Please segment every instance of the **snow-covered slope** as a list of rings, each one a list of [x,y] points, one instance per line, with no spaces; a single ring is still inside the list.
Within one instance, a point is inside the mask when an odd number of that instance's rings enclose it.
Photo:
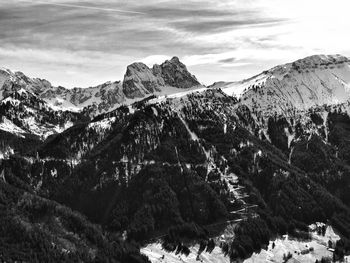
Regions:
[[[269,242],[269,246],[258,253],[254,253],[250,258],[244,260],[244,263],[256,263],[265,262],[269,263],[278,262],[284,262],[283,256],[292,253],[293,258],[298,262],[313,263],[323,258],[332,258],[332,253],[328,248],[328,240],[334,243],[341,238],[334,232],[332,226],[327,226],[325,236],[320,235],[315,231],[310,230],[312,239],[304,241],[291,238],[285,236]],[[188,256],[171,252],[165,251],[159,242],[146,245],[148,246],[141,248],[141,252],[146,255],[147,255],[151,262],[176,263],[189,262],[200,262],[207,263],[211,262],[224,263],[230,262],[230,258],[224,255],[218,243],[211,253],[205,252],[198,254],[199,246],[190,246],[190,253]],[[295,262],[292,260],[286,262]]]
[[[43,100],[31,92],[21,88],[18,90],[12,90],[7,97],[0,101],[0,130],[10,133],[19,137],[25,137],[25,135],[36,136],[40,138],[45,138],[52,134],[59,133],[72,126],[77,121],[81,120],[83,115],[78,113],[74,113],[67,111],[55,111]]]
[[[121,83],[117,81],[118,82],[107,82],[103,84],[99,85],[95,87],[83,88],[75,88],[70,90],[62,87],[53,87],[50,89],[44,90],[40,95],[53,109],[60,110],[81,111],[83,108],[91,106],[96,107],[97,113],[102,112],[108,111],[114,109],[116,105],[118,106],[125,101],[124,95],[121,89]]]
[[[286,262],[298,262],[313,263],[319,261],[323,258],[332,258],[333,254],[331,250],[329,250],[328,245],[328,241],[334,244],[341,238],[333,230],[332,226],[326,226],[326,230],[325,235],[321,235],[317,233],[317,231],[310,229],[311,235],[311,240],[304,241],[291,238],[290,239],[287,235],[270,242],[267,249],[262,249],[259,253],[255,253],[248,259],[244,261],[244,263],[267,262],[265,263],[280,262],[284,262],[283,257],[291,252],[292,258],[296,261],[290,260]]]
[[[238,82],[224,83],[216,83],[210,87],[216,88],[220,88],[229,95],[235,95],[240,98],[241,102],[256,111],[282,113],[292,109],[305,110],[315,106],[326,104],[335,104],[342,103],[348,100],[350,96],[350,62],[348,58],[338,55],[329,56],[323,55],[315,55],[283,65],[277,66],[271,69],[249,79]]]
[[[188,256],[181,254],[177,254],[173,252],[168,252],[163,249],[160,243],[152,243],[141,249],[141,253],[147,256],[152,263],[184,263],[182,262],[193,263],[199,262],[204,263],[209,263],[213,262],[220,263],[229,263],[230,261],[229,257],[225,256],[220,247],[216,246],[211,253],[207,252],[203,252],[198,255],[199,245],[194,246],[190,247],[190,253]]]
[[[23,134],[26,133],[25,131],[16,125],[11,121],[5,117],[4,117],[0,123],[0,130],[2,130],[10,133],[15,134],[21,137],[23,137],[22,133]]]

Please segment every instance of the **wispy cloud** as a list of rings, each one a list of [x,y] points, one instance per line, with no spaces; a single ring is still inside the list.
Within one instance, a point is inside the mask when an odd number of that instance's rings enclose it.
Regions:
[[[71,4],[61,3],[47,2],[32,0],[20,0],[20,2],[28,2],[33,4],[48,5],[63,7],[75,8],[86,9],[101,11],[112,12],[122,13],[133,14],[146,14],[141,12],[136,11],[124,10],[112,8],[105,8],[89,6],[85,5]]]
[[[232,63],[236,61],[236,58],[232,57],[231,58],[227,58],[219,60],[218,62],[223,63]]]

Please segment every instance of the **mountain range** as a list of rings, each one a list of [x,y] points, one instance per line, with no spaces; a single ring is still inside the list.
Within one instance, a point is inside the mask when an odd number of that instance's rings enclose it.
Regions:
[[[106,83],[95,87],[67,89],[53,86],[46,80],[30,78],[21,73],[3,69],[0,73],[0,153],[2,226],[0,230],[0,259],[7,261],[39,261],[130,262],[171,262],[170,253],[187,256],[194,253],[199,260],[209,257],[212,263],[220,253],[227,262],[240,262],[265,249],[274,241],[287,234],[304,242],[317,242],[320,253],[300,251],[292,255],[300,260],[304,252],[316,261],[328,256],[340,260],[350,252],[350,138],[349,91],[350,79],[350,59],[340,55],[315,55],[269,69],[248,79],[235,82],[218,82],[205,88],[176,57],[150,68],[141,62],[128,65],[123,81]],[[337,238],[326,245],[320,241],[323,229],[336,228]],[[162,249],[158,259],[154,259],[158,243]],[[310,229],[311,225],[320,226],[315,234]],[[280,257],[277,262],[291,260]],[[19,240],[19,228],[24,238]]]
[[[125,73],[123,81],[107,82],[95,87],[67,89],[61,86],[55,87],[47,80],[36,78],[30,78],[19,72],[14,73],[7,69],[0,70],[0,86],[1,93],[0,100],[19,90],[22,88],[26,91],[31,93],[46,102],[52,109],[57,110],[81,111],[88,107],[94,107],[94,114],[106,112],[114,109],[123,104],[127,104],[138,98],[160,93],[166,89],[170,90],[166,92],[174,93],[178,92],[182,89],[189,89],[200,85],[196,78],[188,72],[186,67],[176,56],[171,59],[166,61],[160,65],[154,65],[151,69],[146,65],[140,62],[134,63],[128,66]]]

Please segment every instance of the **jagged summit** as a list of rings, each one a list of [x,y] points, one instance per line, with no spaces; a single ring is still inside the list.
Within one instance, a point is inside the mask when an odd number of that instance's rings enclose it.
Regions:
[[[181,62],[180,61],[178,57],[174,57],[170,60],[166,60],[160,67],[161,69],[161,74],[166,84],[177,87],[183,89],[191,88],[192,87],[200,84],[194,75],[191,74],[187,69],[185,65]]]
[[[160,86],[164,86],[164,80],[160,77],[155,76],[150,68],[145,64],[140,62],[136,62],[128,66],[126,72],[124,76],[123,85],[123,91],[126,96],[130,98],[141,97],[145,96],[145,95],[153,93],[160,90]]]
[[[167,86],[182,89],[188,89],[200,85],[195,76],[194,76],[189,72],[184,64],[180,61],[178,57],[174,57],[170,60],[167,60],[160,65],[156,64],[151,69],[143,63],[139,62],[129,65],[124,76],[123,87],[123,91],[128,98],[142,97],[146,95],[161,91],[161,87]]]

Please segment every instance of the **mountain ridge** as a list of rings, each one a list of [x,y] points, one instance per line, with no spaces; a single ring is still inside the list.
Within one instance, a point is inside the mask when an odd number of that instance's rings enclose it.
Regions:
[[[190,74],[185,66],[176,56],[160,65],[155,64],[152,69],[141,62],[136,62],[128,66],[123,81],[109,81],[93,87],[68,89],[61,86],[54,87],[49,81],[38,78],[29,78],[21,72],[13,72],[7,69],[0,69],[0,101],[12,92],[23,88],[39,97],[41,99],[45,100],[52,109],[57,110],[81,111],[88,107],[90,112],[94,112],[94,115],[112,110],[123,104],[127,104],[155,93],[167,95],[169,93],[174,93],[179,92],[183,89],[190,89],[197,86],[201,86],[194,75]]]
[[[212,88],[219,87],[228,94],[237,96],[246,105],[252,109],[270,114],[275,112],[286,114],[290,109],[306,110],[311,107],[318,106],[325,104],[332,104],[345,103],[350,97],[350,74],[349,59],[340,55],[314,55],[285,64],[276,66],[250,78],[237,82],[219,83],[209,86]]]
[[[40,130],[40,123],[48,113],[52,115],[55,111],[60,112],[69,111],[82,116],[73,118],[72,120],[91,118],[101,113],[108,112],[122,105],[130,105],[149,96],[155,96],[151,101],[164,101],[168,97],[181,97],[193,92],[201,92],[206,89],[222,89],[226,94],[236,96],[240,102],[235,106],[243,105],[249,107],[259,119],[262,115],[269,116],[276,114],[281,114],[288,118],[295,117],[295,111],[303,111],[326,104],[333,105],[346,102],[350,95],[350,74],[349,59],[340,55],[314,55],[285,64],[276,66],[250,78],[237,82],[218,82],[206,88],[200,85],[195,76],[191,75],[184,64],[176,57],[166,61],[160,65],[156,64],[151,68],[140,62],[136,62],[128,66],[123,81],[109,82],[93,87],[85,88],[74,88],[70,90],[60,86],[54,87],[46,80],[38,78],[30,78],[20,72],[12,72],[6,69],[0,70],[1,102],[3,106],[8,102],[8,106],[18,110],[32,108],[31,111],[23,112],[21,117],[17,114],[7,114],[4,129],[9,130],[11,126],[16,135],[19,130],[27,130],[31,133],[45,138],[75,124],[65,117],[59,121],[61,127],[50,124],[47,128]],[[30,100],[23,98],[18,92],[25,92]],[[36,112],[40,118],[35,118],[30,112]],[[25,100],[25,106],[21,106],[21,100]],[[15,121],[15,123],[10,125],[9,121]],[[59,117],[63,114],[54,114]],[[46,113],[40,113],[45,109]],[[38,109],[37,105],[42,105]]]

